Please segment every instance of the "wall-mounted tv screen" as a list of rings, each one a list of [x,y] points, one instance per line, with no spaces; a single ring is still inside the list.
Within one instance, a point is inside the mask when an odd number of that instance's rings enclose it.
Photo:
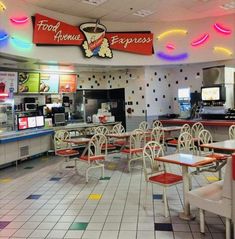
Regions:
[[[225,101],[225,87],[224,87],[221,85],[216,85],[218,86],[202,87],[201,89],[201,93],[202,101]]]
[[[44,127],[45,123],[44,118],[44,116],[31,116],[27,117],[19,117],[17,118],[17,122],[18,130],[22,130],[31,129],[39,127]]]
[[[190,88],[179,88],[178,91],[178,99],[181,100],[189,100],[190,98]]]

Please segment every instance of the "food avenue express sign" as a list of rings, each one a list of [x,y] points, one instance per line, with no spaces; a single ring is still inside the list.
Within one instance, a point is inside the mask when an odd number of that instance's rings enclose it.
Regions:
[[[112,50],[116,50],[139,54],[146,55],[153,55],[153,34],[150,32],[108,32],[105,26],[97,22],[89,22],[81,24],[79,27],[70,25],[61,21],[56,20],[39,14],[35,14],[34,19],[33,43],[39,46],[46,45],[62,45],[81,46],[84,52],[85,56],[89,58],[93,56],[96,56],[104,58],[112,58],[113,55]]]

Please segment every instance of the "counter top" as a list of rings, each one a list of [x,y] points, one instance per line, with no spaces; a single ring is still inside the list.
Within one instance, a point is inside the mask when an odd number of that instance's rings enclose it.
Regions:
[[[27,139],[29,139],[46,135],[55,133],[54,132],[54,130],[50,129],[34,129],[34,130],[16,131],[2,133],[0,136],[0,144],[8,143],[12,142],[19,141]]]
[[[163,124],[168,125],[182,125],[188,123],[186,124],[192,125],[197,122],[201,122],[204,126],[217,126],[228,127],[234,124],[235,124],[235,121],[231,120],[202,120],[197,119],[193,120],[179,119],[163,119],[165,120],[160,120]]]

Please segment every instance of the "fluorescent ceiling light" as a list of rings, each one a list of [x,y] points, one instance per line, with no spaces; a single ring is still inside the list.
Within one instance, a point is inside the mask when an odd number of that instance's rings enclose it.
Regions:
[[[134,13],[133,14],[133,15],[141,17],[145,17],[150,15],[154,13],[153,12],[149,10],[139,10]]]
[[[84,3],[97,6],[102,4],[108,0],[83,0],[82,3]]]

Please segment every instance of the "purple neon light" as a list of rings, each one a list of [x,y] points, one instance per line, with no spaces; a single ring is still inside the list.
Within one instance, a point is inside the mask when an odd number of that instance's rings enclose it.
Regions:
[[[156,55],[160,58],[167,61],[178,61],[183,60],[187,58],[188,58],[188,53],[184,53],[176,55],[169,55],[163,52],[157,52]]]

